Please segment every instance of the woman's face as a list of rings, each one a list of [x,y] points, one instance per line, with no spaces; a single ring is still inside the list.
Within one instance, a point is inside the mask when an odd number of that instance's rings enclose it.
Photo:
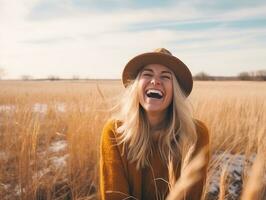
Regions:
[[[138,86],[138,90],[139,100],[141,105],[144,109],[146,112],[155,113],[161,113],[165,112],[172,101],[173,97],[173,86],[172,79],[173,79],[172,75],[172,71],[168,68],[162,65],[158,64],[150,64],[146,66],[145,66],[141,72],[140,73],[139,81]]]

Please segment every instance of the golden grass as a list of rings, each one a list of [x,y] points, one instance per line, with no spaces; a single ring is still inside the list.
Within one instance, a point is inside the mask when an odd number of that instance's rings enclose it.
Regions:
[[[170,192],[167,197],[166,200],[182,200],[186,198],[186,190],[192,186],[195,182],[199,181],[202,176],[201,172],[206,162],[206,152],[203,151],[203,150],[190,162],[189,162],[182,172],[180,178],[176,182],[174,186],[169,189]],[[199,199],[200,200],[200,196]]]
[[[101,130],[109,115],[107,108],[112,104],[112,99],[123,90],[120,81],[110,81],[102,82],[98,81],[52,82],[40,82],[0,81],[0,199],[63,199],[67,198],[76,199],[97,199],[96,192],[98,188],[98,149]],[[259,151],[265,152],[266,114],[266,82],[196,82],[190,99],[194,109],[194,116],[204,121],[210,130],[211,148],[212,154],[219,150],[249,156]],[[247,175],[248,167],[243,175],[245,186],[243,200],[247,194],[258,195],[264,192],[255,191],[250,185],[256,184],[256,179],[252,180],[248,177],[264,177],[256,175],[262,165],[257,163],[265,162],[263,158],[256,162],[250,176]],[[56,152],[51,151],[51,143],[64,140],[69,144],[63,150]],[[53,158],[65,156],[66,166],[56,167],[53,163]],[[209,167],[209,177],[216,169],[218,160],[213,159]],[[226,172],[222,177],[222,184],[220,188],[226,190]],[[262,187],[265,182],[261,179],[257,181]],[[265,168],[258,174],[265,173]],[[206,193],[209,185],[206,185]]]

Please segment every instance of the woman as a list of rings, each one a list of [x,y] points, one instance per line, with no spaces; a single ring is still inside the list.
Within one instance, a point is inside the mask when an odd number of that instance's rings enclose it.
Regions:
[[[189,162],[194,157],[203,149],[205,149],[205,162],[200,172],[201,176],[186,192],[186,199],[200,199],[206,175],[206,170],[208,162],[208,150],[209,138],[206,126],[198,120],[192,118],[190,110],[187,102],[187,98],[192,89],[193,83],[191,73],[184,63],[170,53],[168,50],[162,48],[149,53],[145,53],[137,56],[130,60],[124,69],[122,76],[123,83],[126,89],[121,99],[117,110],[111,119],[105,126],[102,134],[100,154],[100,191],[102,199],[141,199],[145,200],[154,199],[165,199],[169,191],[169,185],[171,181],[175,181],[182,175],[182,171]]]

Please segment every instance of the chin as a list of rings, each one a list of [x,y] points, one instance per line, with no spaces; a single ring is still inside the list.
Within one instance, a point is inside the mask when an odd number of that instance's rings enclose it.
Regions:
[[[144,110],[147,112],[161,112],[164,110],[160,107],[156,106],[145,106]]]

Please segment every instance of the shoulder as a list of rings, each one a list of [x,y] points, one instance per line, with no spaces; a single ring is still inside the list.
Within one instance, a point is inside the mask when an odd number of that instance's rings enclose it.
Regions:
[[[108,132],[114,129],[115,124],[115,120],[110,120],[110,119],[104,124],[103,128],[103,132]]]
[[[195,127],[196,125],[196,130],[198,137],[198,142],[200,146],[204,146],[208,144],[209,144],[209,131],[206,125],[201,121],[197,119],[194,119]]]
[[[102,139],[107,137],[114,136],[115,136],[116,128],[116,121],[114,120],[109,120],[104,124],[103,128],[102,133],[101,137],[102,135]]]
[[[121,124],[121,122],[117,120],[113,119],[110,119],[104,124],[103,129],[102,131],[103,135],[108,135],[112,133],[116,135],[116,130]]]
[[[108,144],[113,144],[117,143],[118,134],[116,130],[117,130],[117,128],[120,124],[120,122],[116,120],[112,119],[110,120],[108,120],[103,127],[102,133],[101,136],[101,143]]]
[[[105,124],[102,131],[100,145],[100,155],[105,161],[109,161],[113,163],[120,160],[121,155],[122,151],[122,147],[119,142],[119,138],[116,132],[117,121],[113,120],[108,120]]]

